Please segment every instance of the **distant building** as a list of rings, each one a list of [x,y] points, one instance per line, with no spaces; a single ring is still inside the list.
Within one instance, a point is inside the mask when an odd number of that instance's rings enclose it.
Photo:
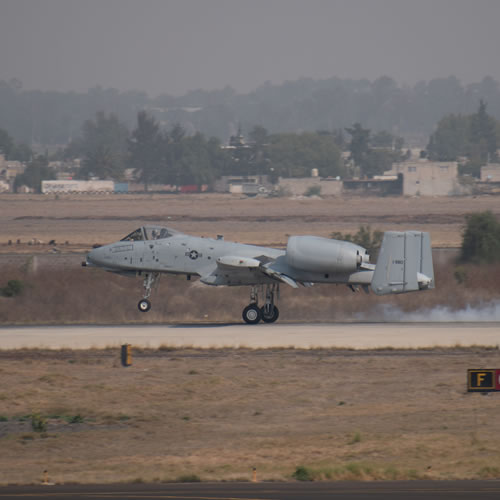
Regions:
[[[395,175],[402,174],[403,178],[403,183],[402,194],[408,196],[422,195],[423,196],[442,196],[464,194],[464,189],[458,181],[458,162],[433,162],[422,159],[420,160],[411,160],[399,163],[395,163],[390,171],[384,173],[387,175]]]
[[[99,180],[92,180],[88,181],[80,180],[46,180],[41,182],[41,189],[43,194],[60,193],[83,193],[87,194],[92,193],[115,193],[115,184],[113,181]]]
[[[8,181],[12,180],[19,174],[23,174],[27,166],[22,163],[18,161],[6,161],[4,155],[0,155],[0,179]]]
[[[2,193],[11,192],[11,188],[10,184],[5,181],[0,179],[0,193]]]
[[[403,194],[403,177],[402,173],[397,175],[391,175],[375,176],[371,179],[345,179],[343,182],[343,190],[344,194],[383,196],[391,195],[398,196]]]
[[[317,176],[312,177],[302,178],[279,178],[278,187],[291,196],[299,196],[306,195],[313,188],[317,188],[320,196],[339,196],[342,192],[343,182],[338,178],[321,178]]]
[[[27,166],[18,161],[6,161],[4,155],[0,155],[0,192],[11,192],[12,190],[14,180],[16,176],[22,174],[25,170]]]
[[[268,175],[243,176],[233,175],[235,176],[223,176],[215,181],[214,186],[214,191],[221,193],[227,193],[227,192],[253,195],[254,194],[271,192],[274,189]]]
[[[500,182],[500,164],[488,164],[488,165],[481,167],[480,176],[481,182]]]
[[[480,168],[480,181],[476,183],[475,188],[475,192],[478,194],[500,195],[500,164],[489,164]]]

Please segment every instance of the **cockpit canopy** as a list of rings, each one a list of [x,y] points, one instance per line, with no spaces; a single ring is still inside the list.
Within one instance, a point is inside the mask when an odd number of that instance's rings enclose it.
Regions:
[[[176,231],[163,226],[151,226],[147,225],[137,229],[122,239],[121,241],[142,241],[163,239],[167,238],[179,233]]]

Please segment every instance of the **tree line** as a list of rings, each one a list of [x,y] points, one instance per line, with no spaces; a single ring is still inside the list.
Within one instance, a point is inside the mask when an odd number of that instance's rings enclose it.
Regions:
[[[341,159],[341,145],[337,144],[338,136],[321,132],[294,134],[270,134],[263,127],[257,126],[250,131],[248,144],[239,135],[232,137],[229,147],[223,147],[218,138],[208,138],[198,132],[190,136],[183,127],[177,124],[170,128],[163,128],[155,117],[145,111],[139,111],[134,129],[130,131],[114,114],[99,111],[94,118],[84,122],[81,135],[53,155],[36,155],[32,153],[25,172],[17,177],[14,186],[17,190],[23,184],[40,192],[41,180],[55,178],[55,171],[49,167],[49,160],[81,160],[80,166],[75,173],[75,178],[86,179],[96,178],[119,181],[124,179],[128,168],[133,170],[133,178],[144,184],[145,191],[153,184],[168,184],[178,186],[189,184],[210,185],[223,175],[268,175],[274,182],[280,177],[310,177],[312,169],[317,169],[320,176],[328,177],[344,176],[347,172]],[[15,155],[9,153],[7,159],[17,159]]]
[[[240,132],[230,138],[229,147],[223,147],[216,137],[207,138],[200,132],[190,135],[179,123],[167,129],[150,113],[141,110],[137,115],[135,128],[131,132],[115,114],[98,111],[94,118],[84,121],[81,135],[50,158],[64,160],[80,158],[82,163],[76,174],[77,178],[87,179],[91,178],[124,180],[126,169],[132,169],[136,180],[143,183],[146,191],[151,184],[194,185],[211,184],[222,175],[268,175],[273,183],[280,177],[308,177],[315,168],[321,177],[354,177],[370,178],[392,168],[392,163],[406,160],[411,153],[404,149],[404,139],[385,131],[374,132],[358,123],[343,129],[296,133],[269,133],[267,129],[259,125],[251,129],[246,143]],[[480,99],[478,111],[470,115],[448,115],[440,120],[435,131],[430,137],[426,153],[431,160],[450,161],[461,159],[460,173],[479,176],[480,167],[490,161],[497,161],[497,146],[500,139],[500,123],[486,112],[486,103]],[[0,129],[0,149],[6,153],[6,158],[24,160],[30,154],[27,171],[16,180],[15,187],[25,184],[39,191],[41,179],[52,179],[55,174],[48,167],[48,155],[34,156],[29,147],[15,142],[6,131]],[[348,162],[340,158],[343,151],[349,151]]]
[[[273,133],[296,133],[307,131],[344,129],[357,122],[374,131],[388,130],[413,142],[425,140],[442,117],[449,114],[471,115],[476,109],[480,98],[484,99],[492,116],[500,120],[500,90],[498,82],[489,76],[479,82],[464,85],[454,76],[421,81],[413,85],[400,85],[387,75],[374,80],[330,78],[322,80],[305,78],[276,85],[267,82],[248,94],[239,94],[230,87],[213,91],[195,90],[178,97],[165,94],[153,97],[139,91],[121,92],[117,90],[94,87],[85,93],[24,90],[19,80],[0,81],[0,127],[9,131],[16,141],[28,144],[65,145],[77,136],[84,122],[93,118],[98,111],[113,113],[130,129],[135,125],[137,109],[144,109],[169,128],[178,122],[192,136],[199,131],[207,137],[218,137],[224,142],[237,132],[238,124],[248,131],[257,123]]]
[[[218,138],[206,138],[200,131],[190,136],[179,123],[168,129],[162,128],[154,116],[142,110],[137,116],[136,126],[130,133],[115,115],[99,112],[94,119],[85,122],[81,139],[72,142],[62,153],[63,157],[82,157],[83,163],[78,175],[82,178],[122,179],[126,168],[133,169],[136,179],[144,184],[146,191],[150,184],[190,185],[210,184],[222,175],[268,175],[274,180],[281,176],[290,177],[310,176],[311,169],[317,168],[321,176],[339,176],[345,173],[340,157],[340,149],[332,136],[319,133],[285,134],[270,134],[262,127],[254,127],[249,134],[249,143],[244,142],[240,136],[233,137],[228,148],[223,148]]]
[[[435,131],[430,137],[427,150],[430,159],[440,161],[455,161],[465,159],[460,168],[460,173],[480,177],[480,167],[485,165],[489,162],[498,162],[497,150],[500,143],[500,122],[487,113],[487,103],[481,99],[477,111],[471,115],[450,114],[443,117],[439,122]]]

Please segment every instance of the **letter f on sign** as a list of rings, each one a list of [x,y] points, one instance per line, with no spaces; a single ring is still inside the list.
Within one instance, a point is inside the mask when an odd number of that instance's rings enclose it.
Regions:
[[[477,382],[478,386],[481,386],[486,376],[486,374],[484,373],[478,373],[477,376]]]

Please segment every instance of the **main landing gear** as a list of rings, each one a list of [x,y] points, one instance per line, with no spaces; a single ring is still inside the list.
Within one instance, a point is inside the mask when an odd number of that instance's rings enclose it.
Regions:
[[[279,284],[266,284],[265,300],[265,304],[261,307],[258,306],[258,287],[254,286],[251,287],[250,298],[251,303],[246,307],[244,309],[242,313],[243,320],[248,324],[257,324],[261,320],[267,323],[273,323],[279,318],[279,311],[274,302],[274,295],[276,291],[279,295]]]
[[[161,274],[156,272],[157,273],[146,273],[144,277],[144,285],[143,283],[144,291],[144,297],[139,301],[138,306],[139,311],[144,312],[148,312],[151,308],[151,302],[148,300],[151,294],[152,288],[155,283]]]

